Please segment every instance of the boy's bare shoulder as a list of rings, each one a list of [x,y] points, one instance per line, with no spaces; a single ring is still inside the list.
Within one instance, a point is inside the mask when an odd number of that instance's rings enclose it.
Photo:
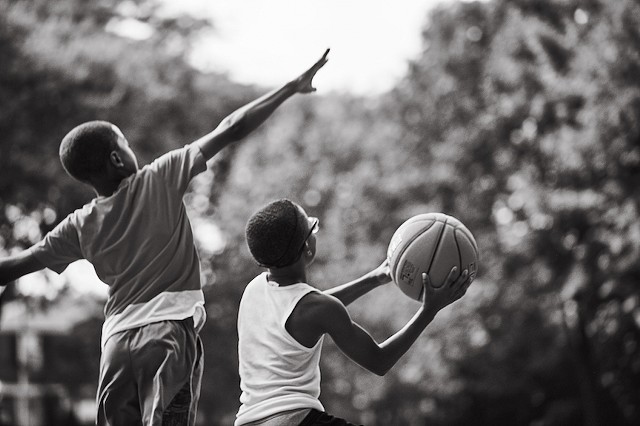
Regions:
[[[307,294],[302,298],[296,307],[302,309],[295,309],[303,312],[303,315],[309,318],[325,318],[332,315],[338,315],[344,311],[346,311],[344,304],[337,298],[331,295],[321,292],[314,291]]]
[[[344,306],[341,301],[333,296],[320,292],[314,291],[306,294],[297,304],[287,321],[285,326],[292,336],[300,343],[307,347],[313,347],[321,336],[328,332],[330,333],[338,327],[343,326],[345,321],[350,321],[349,316]]]

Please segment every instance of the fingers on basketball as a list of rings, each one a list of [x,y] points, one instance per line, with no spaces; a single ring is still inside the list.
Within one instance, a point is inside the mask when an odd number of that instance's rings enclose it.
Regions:
[[[419,300],[424,303],[427,298],[431,296],[435,291],[435,288],[432,286],[430,276],[425,272],[424,271],[421,275],[422,283],[423,287],[418,300]]]
[[[451,286],[452,286],[457,282],[456,279],[458,276],[457,271],[458,273],[458,269],[455,265],[450,271],[447,277],[445,282],[444,287]]]
[[[468,270],[465,269],[461,275],[460,275],[456,281],[456,288],[455,293],[456,299],[462,298],[466,292],[468,288],[471,283],[471,280],[468,275]]]
[[[391,279],[390,272],[390,268],[388,264],[384,265],[383,265],[381,269],[381,273],[387,278]]]

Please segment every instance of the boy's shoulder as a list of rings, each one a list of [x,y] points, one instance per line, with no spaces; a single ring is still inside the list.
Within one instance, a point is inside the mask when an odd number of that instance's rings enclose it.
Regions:
[[[344,305],[340,300],[333,296],[322,292],[314,288],[315,291],[311,291],[303,296],[300,300],[297,307],[301,311],[305,312],[305,316],[310,317],[320,317],[324,318],[327,316],[333,315],[345,309]]]
[[[76,225],[82,223],[84,218],[88,217],[93,212],[98,201],[100,197],[95,197],[80,207],[68,213],[59,223],[67,222]]]
[[[300,343],[308,347],[315,345],[322,335],[335,329],[336,325],[344,323],[335,319],[344,319],[349,317],[345,307],[340,300],[332,296],[319,291],[314,291],[306,294],[296,306],[286,322],[286,328],[295,339]]]

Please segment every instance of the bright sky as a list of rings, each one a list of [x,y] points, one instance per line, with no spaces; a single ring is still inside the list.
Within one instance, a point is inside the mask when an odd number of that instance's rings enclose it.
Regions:
[[[406,71],[407,60],[418,56],[421,47],[420,32],[429,9],[447,0],[405,0],[395,3],[384,0],[165,0],[169,11],[183,10],[198,16],[211,16],[215,27],[215,33],[205,38],[197,48],[192,61],[200,67],[226,72],[237,82],[277,86],[298,75],[319,58],[326,48],[331,48],[329,62],[314,80],[317,88],[323,91],[344,90],[359,94],[380,93],[390,88]]]

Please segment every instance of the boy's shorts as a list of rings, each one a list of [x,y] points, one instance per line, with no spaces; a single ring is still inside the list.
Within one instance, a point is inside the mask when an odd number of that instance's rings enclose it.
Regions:
[[[203,369],[202,343],[194,327],[192,317],[184,320],[174,321],[163,321],[118,333],[110,337],[106,343],[102,353],[97,401],[98,409],[96,422],[98,426],[147,426],[194,425]]]

